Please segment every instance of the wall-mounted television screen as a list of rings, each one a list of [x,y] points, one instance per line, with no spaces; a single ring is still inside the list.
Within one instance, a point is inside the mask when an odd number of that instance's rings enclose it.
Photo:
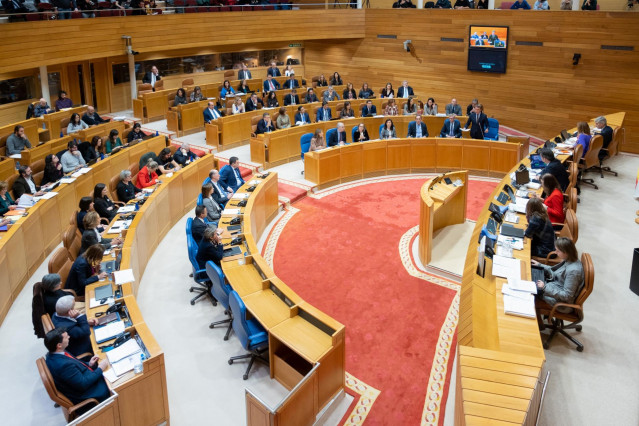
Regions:
[[[509,27],[499,26],[471,25],[469,29],[468,64],[468,70],[472,71],[502,73],[506,72],[508,37]]]

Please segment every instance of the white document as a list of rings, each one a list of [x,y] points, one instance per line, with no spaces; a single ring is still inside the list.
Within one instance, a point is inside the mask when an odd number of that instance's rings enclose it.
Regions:
[[[50,191],[51,192],[46,192],[41,198],[46,200],[49,199],[50,199],[58,195],[58,194],[59,193]]]
[[[239,215],[241,211],[240,209],[229,209],[227,208],[223,210],[221,214],[224,215],[230,215],[232,216]]]
[[[109,229],[106,234],[117,234],[121,231],[128,228],[133,220],[118,220],[113,223],[113,224]]]
[[[565,149],[569,149],[573,148],[574,144],[566,143],[558,143],[556,146],[556,148]]]
[[[514,290],[506,283],[503,283],[502,288],[502,294],[527,300],[530,295],[530,293],[523,292]]]
[[[125,358],[115,363],[112,363],[111,366],[116,376],[121,376],[129,371],[133,370],[135,363],[137,360],[135,356],[130,356],[132,357]]]
[[[528,187],[528,188],[536,190],[540,188],[542,184],[534,182],[530,182],[525,185]]]
[[[252,180],[248,183],[251,185],[257,185],[261,183],[263,181],[259,180]]]
[[[115,373],[113,368],[111,368],[104,372],[103,371],[103,376],[111,383],[112,383],[119,379]]]
[[[97,343],[99,343],[110,339],[124,332],[125,328],[124,321],[116,321],[108,324],[104,326],[98,328],[94,328],[95,338]]]
[[[112,364],[116,363],[121,360],[134,354],[141,352],[141,348],[135,339],[132,338],[117,348],[111,350],[106,352],[108,360]]]
[[[31,195],[27,194],[23,194],[17,201],[17,206],[23,208],[27,208],[32,207],[35,203],[34,197]]]
[[[120,214],[133,212],[135,209],[135,205],[126,205],[118,209],[117,213]]]
[[[532,281],[525,280],[509,277],[508,280],[508,284],[509,288],[516,291],[521,292],[536,294],[537,292],[537,288],[536,284]]]
[[[507,236],[500,234],[497,238],[497,242],[503,244],[510,244],[511,247],[515,250],[523,250],[523,248],[524,242],[522,238],[512,237]]]
[[[135,280],[132,269],[125,269],[127,270],[114,271],[113,274],[115,282],[116,285],[120,285],[131,282],[134,282]]]
[[[523,298],[511,296],[505,293],[503,297],[504,303],[504,311],[506,314],[525,317],[530,318],[535,318],[535,311],[534,296],[530,293],[527,298]]]
[[[230,198],[234,199],[238,199],[240,200],[247,199],[250,197],[250,193],[236,193]]]
[[[167,178],[169,178],[173,176],[173,172],[170,172],[163,175]]]
[[[516,197],[516,200],[514,208],[516,212],[520,213],[525,214],[526,210],[526,206],[529,200],[530,199],[524,198]]]
[[[493,276],[497,276],[505,278],[511,277],[520,278],[521,276],[521,263],[519,259],[509,258],[497,255],[493,255],[493,263],[492,272]]]
[[[12,154],[14,155],[10,155],[9,157],[15,159],[21,160],[21,154]]]
[[[143,192],[146,194],[151,194],[153,193],[155,189],[154,187],[149,187],[151,188],[143,188],[142,191]]]
[[[83,175],[84,174],[79,171],[77,171],[71,174],[71,176],[75,178],[77,178]]]
[[[100,301],[95,299],[96,298],[91,298],[89,302],[89,308],[93,308],[105,305],[107,305],[114,302],[114,298],[112,297],[108,297],[104,303],[100,303]]]
[[[505,221],[510,223],[517,224],[519,221],[519,217],[516,213],[511,211],[507,211],[504,217],[504,219]]]
[[[70,177],[64,177],[60,179],[60,183],[63,184],[68,184],[73,182],[77,179],[76,178]]]
[[[84,167],[78,170],[78,172],[82,174],[87,174],[85,173],[91,172],[92,169],[89,167]]]

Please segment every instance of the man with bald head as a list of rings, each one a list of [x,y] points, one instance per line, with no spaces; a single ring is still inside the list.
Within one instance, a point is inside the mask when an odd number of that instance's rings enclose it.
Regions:
[[[327,142],[328,147],[331,147],[340,145],[344,145],[346,142],[346,137],[345,126],[343,122],[339,122],[337,125],[336,132],[332,132]]]
[[[453,113],[457,116],[461,116],[462,112],[461,107],[457,102],[457,101],[454,97],[451,101],[451,103],[446,105],[445,109],[446,113],[446,115],[451,116],[449,115]]]
[[[40,117],[46,114],[53,112],[53,109],[48,105],[46,100],[45,98],[41,98],[38,104],[35,106],[34,111],[34,117]]]
[[[108,122],[111,120],[107,119],[102,119],[95,110],[94,106],[88,106],[87,111],[83,114],[82,119],[87,125],[92,126]]]

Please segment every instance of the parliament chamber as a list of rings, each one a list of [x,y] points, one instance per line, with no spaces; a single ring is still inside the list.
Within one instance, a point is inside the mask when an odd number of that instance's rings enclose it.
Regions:
[[[497,185],[478,212],[457,283],[455,341],[444,374],[449,398],[436,403],[438,417],[422,417],[421,424],[562,424],[561,402],[547,400],[566,398],[562,384],[593,383],[597,378],[561,374],[569,360],[595,351],[596,340],[586,338],[601,317],[591,306],[604,277],[599,270],[629,270],[629,264],[607,259],[584,240],[615,231],[598,222],[600,192],[580,188],[579,218],[581,227],[578,253],[592,255],[598,280],[585,308],[584,354],[557,342],[547,352],[536,319],[505,314],[502,289],[505,279],[490,275],[492,261],[486,258],[486,276],[478,275],[478,242],[491,213],[490,208],[521,166],[530,167],[529,152],[583,121],[595,129],[595,117],[603,116],[614,131],[614,146],[636,172],[639,149],[639,86],[636,81],[639,17],[601,0],[602,11],[559,11],[559,2],[551,3],[552,11],[391,9],[392,2],[373,0],[367,9],[340,8],[328,2],[294,10],[226,11],[2,23],[4,44],[0,45],[0,180],[12,184],[20,177],[19,166],[31,166],[36,184],[41,181],[46,157],[64,152],[74,140],[90,142],[95,135],[105,140],[115,130],[124,143],[134,121],[141,124],[148,137],[85,167],[82,173],[58,186],[0,234],[0,336],[10,338],[16,314],[28,322],[24,300],[43,265],[67,273],[76,257],[67,241],[80,201],[103,182],[115,200],[120,171],[130,170],[135,177],[143,166],[142,155],[168,148],[174,153],[188,140],[201,157],[162,179],[137,207],[117,252],[120,270],[131,270],[134,278],[114,287],[124,312],[125,329],[141,347],[144,367],[107,380],[112,396],[86,413],[65,418],[73,424],[129,425],[190,424],[189,418],[170,416],[176,411],[167,371],[176,356],[162,348],[166,330],[154,328],[139,297],[141,287],[159,284],[143,280],[151,257],[168,255],[157,248],[192,214],[204,181],[240,149],[242,166],[251,170],[229,210],[218,219],[223,241],[241,254],[222,261],[220,274],[244,304],[248,318],[260,324],[267,336],[266,379],[282,386],[276,402],[249,386],[243,394],[241,419],[250,425],[366,424],[366,415],[325,420],[349,391],[349,326],[316,306],[278,277],[264,246],[290,204],[282,203],[280,167],[298,167],[309,194],[383,176],[417,175],[424,180],[415,208],[415,225],[419,227],[413,255],[425,266],[431,262],[434,234],[443,228],[470,221],[465,214],[473,178],[487,179]],[[256,135],[257,124],[267,110],[276,122],[277,107],[232,115],[233,100],[220,95],[225,79],[236,89],[240,83],[238,63],[250,63],[249,92],[240,97],[246,105],[252,91],[261,96],[273,56],[281,70],[292,64],[301,100],[311,86],[321,102],[284,104],[290,89],[276,90],[275,96],[294,126]],[[504,74],[471,72],[467,68],[469,25],[509,27],[508,66]],[[461,126],[467,121],[466,105],[479,98],[486,116],[517,132],[492,140],[472,139],[465,128],[460,139],[439,137],[447,115],[442,112],[454,97],[462,107]],[[380,97],[380,90],[390,81],[396,93],[406,79],[420,102],[434,98],[439,107],[439,115],[423,115],[429,137],[413,138],[406,136],[414,115],[401,115],[405,99],[398,98],[399,115],[381,117],[389,99]],[[329,78],[337,70],[344,83],[333,85],[340,98],[350,82],[357,93],[365,82],[373,89],[378,114],[361,117],[365,99],[350,99],[355,118],[335,119],[348,99],[329,100],[334,120],[316,121],[325,87],[316,86],[319,74]],[[33,387],[21,388],[63,408],[66,415],[72,405],[34,361],[44,355],[41,338],[27,352],[12,348],[24,360]],[[348,144],[309,152],[301,151],[301,138],[320,129],[327,135],[339,122],[345,123]],[[73,107],[26,119],[25,112],[43,96],[52,107],[61,89],[73,100]],[[110,121],[71,134],[67,129],[72,113],[85,114],[91,105]],[[19,125],[33,146],[10,158],[7,140]],[[527,243],[513,255],[521,264],[521,278],[530,281],[531,245]],[[579,171],[579,181],[592,176],[618,188],[635,183],[586,169]],[[52,421],[37,413],[17,420],[14,424],[61,424],[65,419],[58,408]],[[102,280],[86,286],[87,319],[99,319],[105,308],[88,306]],[[175,106],[176,89],[184,87],[190,95],[199,85],[203,99]],[[167,73],[147,88],[141,77],[158,62]],[[612,424],[633,424],[639,413],[631,407],[619,417],[609,415]],[[398,138],[379,139],[382,124],[392,118]],[[352,134],[363,122],[371,140],[352,144]],[[305,106],[312,123],[296,126],[293,119],[300,106]],[[572,395],[570,413],[587,411],[585,397]],[[207,123],[203,112],[212,101],[223,115]],[[240,217],[240,242],[228,235],[234,217]],[[581,161],[559,152],[556,157],[570,170]],[[107,356],[93,331],[90,346],[102,360]],[[182,244],[170,249],[190,269]],[[28,397],[7,395],[4,402],[29,404]],[[572,368],[595,369],[592,357]],[[173,369],[207,369],[195,362]],[[634,384],[624,383],[617,392],[632,393]],[[602,165],[618,165],[616,151]],[[516,228],[525,229],[528,221],[522,214]],[[283,75],[274,78],[283,88],[289,78]],[[206,405],[206,394],[192,397]],[[247,200],[244,206],[233,204],[238,198]],[[409,52],[403,45],[404,39],[413,44]],[[579,415],[564,424],[578,424]]]

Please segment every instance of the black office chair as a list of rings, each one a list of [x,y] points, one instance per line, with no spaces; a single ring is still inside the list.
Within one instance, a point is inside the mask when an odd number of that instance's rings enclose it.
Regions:
[[[61,159],[62,155],[67,152],[67,149],[63,149],[63,150],[57,153],[56,156],[59,158],[57,159]]]
[[[91,146],[91,143],[87,141],[83,142],[82,142],[78,145],[78,149],[81,154],[83,158],[87,164],[89,162],[88,157],[88,152]]]

